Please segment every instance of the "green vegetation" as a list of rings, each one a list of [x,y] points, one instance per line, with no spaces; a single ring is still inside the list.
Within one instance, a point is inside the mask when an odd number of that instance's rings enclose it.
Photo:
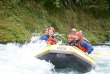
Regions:
[[[70,32],[71,28],[75,27],[78,30],[82,30],[83,32],[83,33],[88,40],[93,43],[96,42],[102,41],[108,39],[110,39],[110,18],[110,4],[109,0],[0,0],[0,43],[15,42],[15,41],[18,42],[22,43],[26,41],[29,41],[32,36],[32,33],[37,32],[44,32],[44,29],[51,26],[55,28],[56,32],[58,32],[62,34],[65,34],[64,37],[57,37],[58,40],[63,40],[63,42],[66,42],[66,37]]]

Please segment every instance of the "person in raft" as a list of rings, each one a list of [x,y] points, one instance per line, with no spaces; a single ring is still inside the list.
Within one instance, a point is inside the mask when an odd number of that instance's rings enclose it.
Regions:
[[[39,40],[45,40],[48,34],[48,28],[45,29],[45,34],[39,38],[41,39]]]
[[[67,36],[68,39],[66,43],[66,45],[71,46],[75,45],[74,44],[75,39],[74,41],[74,35],[70,34]]]
[[[48,35],[44,35],[39,39],[41,40],[45,40],[47,44],[53,44],[51,45],[56,44],[56,38],[53,37],[55,36],[53,36],[55,32],[55,29],[53,27],[49,27],[48,30]]]
[[[45,31],[45,35],[48,35],[48,28],[46,28]]]
[[[39,38],[41,39],[39,40],[45,40],[48,34],[48,28],[45,29],[45,34]],[[34,41],[32,42],[35,43],[38,41],[36,40]]]
[[[78,32],[77,32],[75,33],[74,34],[74,39],[75,37],[74,46],[76,46],[77,47],[84,52],[88,54],[90,54],[93,50],[94,49],[92,45],[85,40],[83,40],[82,33]]]
[[[72,28],[71,30],[71,34],[74,35],[75,32],[77,32],[76,28]]]
[[[71,30],[71,34],[74,35],[75,32],[77,32],[76,28],[72,28]],[[86,42],[90,42],[85,38],[86,37],[82,34],[83,40],[88,41]],[[82,33],[82,31],[81,29],[79,32]]]

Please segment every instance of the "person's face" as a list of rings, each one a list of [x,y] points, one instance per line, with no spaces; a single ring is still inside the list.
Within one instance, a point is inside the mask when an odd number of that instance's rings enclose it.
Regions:
[[[48,32],[49,36],[52,36],[54,33],[52,29],[51,28]]]
[[[72,30],[71,29],[71,34],[74,34],[76,32]]]
[[[74,35],[74,39],[77,40],[80,38],[76,35]]]
[[[48,35],[48,30],[46,30],[45,33],[45,35]]]
[[[73,39],[72,38],[68,38],[68,41],[69,43],[73,41]]]

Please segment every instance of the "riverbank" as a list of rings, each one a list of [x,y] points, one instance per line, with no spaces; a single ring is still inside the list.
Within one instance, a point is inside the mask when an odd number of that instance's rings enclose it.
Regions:
[[[70,32],[73,27],[77,28],[77,30],[82,30],[86,38],[92,43],[94,43],[106,40],[106,39],[110,39],[110,30],[109,32],[110,25],[110,21],[107,17],[107,19],[99,18],[98,19],[90,16],[91,15],[86,14],[83,10],[79,10],[75,11],[71,9],[67,10],[69,9],[64,8],[62,9],[58,12],[50,12],[44,8],[43,8],[41,4],[39,4],[33,0],[31,1],[23,1],[17,4],[13,4],[10,2],[6,2],[0,1],[0,43],[16,42],[23,43],[27,41],[29,41],[32,36],[33,33],[41,33],[40,36],[42,36],[45,28],[49,27],[51,26],[55,28],[56,32],[60,32],[58,33],[63,34],[65,35],[63,37],[59,36],[58,35],[57,40],[63,40],[61,41],[66,42],[66,37]],[[77,10],[77,7],[76,8]]]

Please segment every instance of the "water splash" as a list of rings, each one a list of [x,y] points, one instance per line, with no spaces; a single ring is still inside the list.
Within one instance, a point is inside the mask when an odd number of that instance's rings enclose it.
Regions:
[[[0,74],[81,74],[77,72],[72,69],[69,68],[56,70],[54,69],[54,65],[52,63],[44,61],[44,60],[42,61],[38,59],[35,58],[33,54],[35,53],[34,50],[36,50],[38,54],[41,50],[43,50],[46,45],[48,45],[44,42],[46,41],[40,41],[39,39],[40,37],[38,36],[34,36],[36,37],[32,37],[31,42],[21,45],[21,44],[14,43],[10,43],[3,45],[5,44],[0,44]],[[107,74],[107,73],[109,74],[110,73],[109,69],[110,71],[110,65],[109,60],[110,62],[110,56],[102,55],[101,55],[97,57],[95,56],[94,52],[90,55],[98,61],[97,63],[97,67],[96,69],[91,71],[87,73],[84,74]],[[101,52],[106,51],[110,52],[110,46],[106,46],[105,45],[101,46],[94,46],[96,52]],[[62,44],[62,41],[58,41],[58,44]]]
[[[44,61],[40,61],[42,60],[36,59],[33,55],[33,49],[36,50],[38,50],[39,53],[46,45],[46,43],[44,42],[39,41],[41,40],[36,41],[36,43],[33,43],[33,40],[38,39],[40,38],[38,36],[37,38],[35,37],[34,39],[32,38],[31,42],[23,45],[18,44],[14,43],[9,43],[5,45],[1,44],[0,45],[0,74],[52,74],[52,71],[50,70],[54,69],[54,67],[51,63]]]

